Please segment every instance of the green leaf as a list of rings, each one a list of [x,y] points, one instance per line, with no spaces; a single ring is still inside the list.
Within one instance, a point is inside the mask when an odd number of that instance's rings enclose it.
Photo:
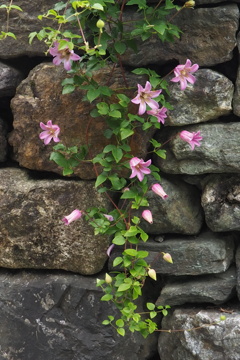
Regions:
[[[121,160],[123,156],[123,152],[121,148],[116,147],[112,150],[112,154],[117,164],[120,160]]]
[[[13,9],[20,11],[24,11],[21,9],[22,8],[16,5],[11,5],[10,8],[10,10]]]
[[[115,118],[121,118],[122,116],[121,112],[117,110],[113,110],[109,112],[109,116]]]
[[[104,10],[104,8],[100,3],[96,3],[92,5],[91,8],[94,9],[102,11]]]
[[[71,93],[75,90],[75,86],[70,84],[68,85],[66,85],[63,87],[62,94],[67,94]]]
[[[117,328],[117,332],[122,336],[125,336],[125,329],[123,328]]]
[[[138,252],[137,250],[133,249],[126,249],[124,252],[124,254],[126,254],[130,256],[134,256],[133,257],[137,256]]]
[[[6,35],[7,36],[14,38],[16,41],[16,37],[15,34],[11,32],[7,32]]]
[[[166,159],[166,150],[157,150],[155,153],[160,157],[164,159]]]
[[[129,237],[137,235],[139,232],[139,231],[135,226],[131,226],[129,229],[129,230],[126,231],[125,236],[125,237]]]
[[[123,140],[134,134],[134,131],[131,129],[122,129],[124,128],[120,129],[120,132],[121,140]]]
[[[157,316],[157,312],[153,311],[150,312],[150,317],[151,319]]]
[[[149,252],[148,251],[140,250],[142,251],[138,251],[137,257],[140,259],[141,258],[146,258],[149,254]]]
[[[133,70],[132,69],[132,73],[139,75],[141,75],[145,74],[149,75],[149,70],[144,68],[137,68]]]
[[[108,177],[107,176],[107,175],[103,173],[101,174],[97,177],[95,184],[95,187],[97,187],[106,181]]]
[[[109,294],[104,294],[106,295],[102,296],[101,301],[110,301],[113,297],[113,295]]]
[[[118,319],[116,322],[116,325],[121,328],[122,327],[124,327],[124,321],[122,319]]]
[[[121,235],[117,235],[117,237],[116,235],[112,241],[112,243],[116,244],[117,245],[124,245],[126,241],[124,237]]]
[[[105,325],[109,325],[110,323],[110,321],[109,320],[106,320],[102,321],[102,324]]]
[[[147,303],[146,305],[148,310],[152,311],[153,310],[155,309],[155,304],[151,303]]]
[[[122,284],[118,287],[118,291],[120,292],[125,291],[129,289],[130,289],[131,285],[132,284],[128,284],[124,283]]]
[[[93,88],[91,90],[90,88],[87,92],[87,97],[90,102],[91,102],[97,98],[100,94],[100,93],[99,89]]]
[[[126,50],[126,44],[122,42],[118,41],[114,43],[114,47],[117,53],[121,54],[120,55],[124,54],[124,53]]]
[[[154,30],[156,30],[159,34],[163,35],[167,27],[167,26],[166,22],[160,21],[160,22],[156,24],[153,26]]]
[[[123,262],[123,258],[121,257],[116,257],[113,262],[113,267],[115,267],[122,263]]]
[[[99,114],[103,115],[107,115],[109,111],[109,107],[107,103],[103,102],[101,102],[97,104],[97,106]]]

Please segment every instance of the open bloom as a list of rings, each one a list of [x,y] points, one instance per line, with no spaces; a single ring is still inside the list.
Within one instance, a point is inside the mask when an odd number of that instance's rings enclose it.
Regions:
[[[197,64],[192,65],[191,61],[188,58],[186,62],[184,65],[179,65],[175,67],[174,71],[175,77],[170,81],[175,82],[180,82],[180,86],[181,90],[185,90],[187,86],[187,81],[192,84],[194,84],[196,80],[196,78],[190,73],[193,73],[197,71],[199,67],[199,65]]]
[[[144,210],[142,213],[142,215],[143,219],[144,219],[151,224],[153,223],[153,219],[152,214],[150,210]]]
[[[49,120],[46,126],[44,123],[40,122],[40,126],[44,131],[39,134],[39,138],[42,140],[44,140],[44,144],[47,145],[49,144],[52,139],[53,139],[54,142],[58,142],[60,141],[58,137],[58,136],[60,132],[60,127],[57,125],[53,125],[51,120]]]
[[[163,199],[166,199],[168,196],[165,192],[160,184],[156,183],[157,184],[153,184],[151,188],[153,192],[154,192],[158,195]]]
[[[200,135],[200,131],[196,132],[191,132],[185,130],[181,132],[180,133],[179,135],[181,139],[189,143],[191,147],[191,148],[193,151],[195,146],[199,146],[201,145],[200,142],[202,140],[202,136]]]
[[[49,49],[49,53],[54,57],[53,62],[54,65],[59,65],[63,62],[65,70],[69,71],[71,68],[71,61],[76,61],[80,60],[80,56],[74,53],[74,51],[69,49],[70,48],[66,46],[64,49],[60,50],[58,49],[59,47],[59,42],[55,41],[53,45],[54,46]]]
[[[143,159],[140,159],[136,157],[135,157],[130,160],[130,165],[132,172],[130,178],[137,176],[140,182],[143,180],[145,174],[150,174],[151,172],[151,170],[147,167],[151,165],[151,160],[144,162]]]
[[[165,120],[166,116],[167,118],[166,111],[167,113],[167,108],[163,107],[162,108],[154,109],[147,111],[147,114],[154,116],[157,118],[158,122],[164,124]]]
[[[72,222],[82,217],[82,212],[80,210],[76,209],[72,212],[72,213],[67,216],[66,216],[61,220],[66,224],[64,225],[68,225]]]
[[[141,115],[145,113],[146,109],[146,105],[150,105],[148,106],[152,109],[158,109],[159,107],[158,103],[154,100],[152,98],[158,97],[162,90],[159,90],[151,91],[152,86],[151,85],[149,81],[147,81],[144,89],[140,84],[136,85],[138,86],[138,92],[137,96],[133,99],[130,101],[136,104],[139,104],[139,109],[138,114]]]

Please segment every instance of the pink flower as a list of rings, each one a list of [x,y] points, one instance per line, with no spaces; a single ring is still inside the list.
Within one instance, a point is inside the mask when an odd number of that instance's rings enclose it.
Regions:
[[[49,120],[46,126],[44,123],[40,122],[40,126],[44,131],[39,134],[39,138],[42,140],[44,140],[44,144],[47,145],[49,144],[52,139],[53,139],[54,142],[58,142],[60,141],[58,137],[58,136],[60,132],[60,127],[57,125],[52,125],[52,121],[50,120]]]
[[[151,170],[147,167],[151,165],[151,160],[144,162],[143,159],[140,159],[136,157],[135,157],[130,160],[130,165],[132,172],[130,178],[137,176],[140,182],[143,181],[144,175],[145,174],[150,174],[151,172]]]
[[[110,257],[110,255],[112,251],[113,247],[114,249],[115,244],[112,244],[108,247],[107,252],[108,257]]]
[[[142,215],[143,219],[144,219],[151,224],[153,223],[153,219],[152,214],[150,210],[144,210],[142,213]]]
[[[163,189],[161,185],[156,183],[157,184],[152,185],[151,190],[152,188],[152,191],[156,193],[158,195],[163,199],[166,199],[168,196]]]
[[[162,91],[163,90],[159,90],[151,91],[152,86],[151,85],[149,81],[147,81],[144,89],[140,84],[136,85],[138,86],[138,92],[137,96],[133,99],[130,101],[136,104],[140,104],[138,114],[141,115],[145,113],[146,109],[146,105],[150,105],[148,106],[152,109],[158,109],[159,106],[158,103],[154,100],[151,99],[154,98],[158,96]]]
[[[59,65],[63,62],[65,70],[69,71],[71,68],[71,60],[73,61],[77,61],[81,59],[79,55],[75,54],[74,51],[69,49],[70,48],[66,46],[64,49],[60,50],[58,49],[59,47],[59,42],[55,41],[53,45],[54,46],[49,49],[49,53],[54,57],[53,62],[54,65]]]
[[[163,259],[167,262],[172,264],[173,262],[171,255],[168,253],[166,253],[162,252],[163,256]]]
[[[196,78],[190,73],[193,73],[197,71],[199,67],[199,65],[197,64],[192,65],[191,61],[188,58],[185,64],[186,65],[179,65],[175,67],[174,71],[175,77],[170,81],[175,82],[180,82],[180,86],[181,90],[185,90],[187,86],[187,81],[192,84],[194,84],[196,80]]]
[[[179,135],[181,139],[189,143],[191,147],[191,148],[193,151],[195,146],[199,146],[202,144],[198,143],[202,140],[202,136],[200,135],[200,131],[196,132],[192,132],[192,133],[188,131],[184,130]]]
[[[69,215],[64,217],[62,220],[65,224],[65,225],[69,225],[72,222],[76,220],[77,220],[82,217],[82,212],[80,210],[76,209]]]
[[[167,112],[167,108],[163,107],[159,109],[154,109],[147,111],[147,114],[157,117],[159,123],[160,123],[164,124],[165,120],[163,120],[167,117],[166,112]]]
[[[108,219],[107,220],[111,222],[111,221],[115,220],[114,219],[112,215],[103,214],[104,217]]]

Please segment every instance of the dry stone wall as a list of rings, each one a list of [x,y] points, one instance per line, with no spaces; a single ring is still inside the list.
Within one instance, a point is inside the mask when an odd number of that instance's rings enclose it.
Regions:
[[[112,270],[112,262],[121,250],[116,248],[107,262],[106,251],[110,241],[107,237],[96,237],[81,220],[69,228],[62,225],[61,218],[77,207],[110,206],[104,197],[96,192],[94,185],[95,174],[90,164],[78,168],[74,178],[61,178],[61,169],[48,160],[50,150],[38,139],[39,121],[56,120],[61,127],[65,143],[86,142],[86,123],[93,155],[108,143],[104,135],[104,123],[95,119],[91,122],[89,105],[83,101],[84,93],[80,92],[62,96],[60,83],[65,76],[63,68],[52,65],[50,58],[44,56],[45,46],[35,41],[31,47],[28,42],[28,33],[48,24],[36,20],[37,15],[47,10],[55,1],[17,1],[24,13],[10,13],[10,28],[18,38],[17,42],[10,38],[0,42],[0,265],[0,358],[10,360],[42,359],[75,360],[194,360],[240,360],[240,324],[240,233],[240,74],[239,1],[196,0],[197,8],[174,19],[184,33],[175,43],[163,44],[156,39],[139,45],[138,53],[127,52],[123,59],[125,67],[151,66],[161,74],[167,74],[169,69],[188,58],[200,65],[196,83],[182,92],[177,84],[171,84],[169,100],[174,107],[161,130],[154,135],[160,142],[172,138],[166,146],[167,161],[152,157],[154,164],[160,168],[164,187],[170,196],[163,203],[152,193],[148,194],[154,220],[153,225],[142,223],[152,239],[142,247],[149,251],[149,259],[158,275],[158,281],[149,280],[142,300],[172,306],[172,313],[162,321],[163,333],[153,335],[144,340],[136,334],[122,338],[110,327],[103,327],[101,323],[113,309],[109,310],[110,305],[99,301],[101,294],[94,284],[97,277],[102,277],[107,269]],[[200,131],[203,137],[202,145],[194,150],[174,136],[179,130]],[[133,154],[144,158],[151,134],[137,133],[131,144]],[[173,258],[173,265],[159,259],[159,252],[170,252]],[[126,76],[133,85],[144,80],[126,70]],[[108,79],[110,71],[108,67],[101,73],[95,73],[99,82]],[[117,72],[111,87],[121,87],[121,76]],[[0,23],[4,31],[5,12],[0,8]],[[227,316],[225,322],[218,322],[222,312]],[[131,18],[138,15],[129,13],[125,16]]]

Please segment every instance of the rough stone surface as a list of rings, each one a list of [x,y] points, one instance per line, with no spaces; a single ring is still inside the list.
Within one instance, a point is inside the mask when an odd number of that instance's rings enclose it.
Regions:
[[[45,26],[53,26],[53,22],[45,19],[41,21],[37,18],[39,14],[43,14],[53,7],[56,2],[55,0],[40,1],[38,0],[18,0],[16,5],[22,8],[22,12],[12,9],[10,13],[9,31],[15,34],[18,40],[8,37],[3,41],[1,41],[0,54],[0,58],[4,59],[17,57],[25,55],[32,56],[38,56],[36,55],[44,56],[44,52],[48,49],[45,43],[34,39],[31,46],[28,36],[32,32],[38,32]],[[6,31],[6,9],[2,8],[0,11],[0,31]],[[0,3],[9,6],[9,0],[4,0]]]
[[[7,65],[0,62],[0,97],[7,96],[13,96],[15,93],[16,88],[19,84],[23,78],[23,77],[22,73],[18,70],[12,67]]]
[[[181,305],[188,303],[203,303],[222,304],[226,302],[232,298],[236,293],[236,269],[234,265],[225,272],[220,274],[218,274],[205,276],[191,277],[174,280],[170,281],[162,290],[160,295],[155,305],[168,305],[172,306]]]
[[[204,186],[202,196],[202,206],[204,210],[205,215],[205,219],[208,226],[212,231],[220,232],[225,231],[240,231],[240,225],[239,223],[240,219],[240,175],[221,175],[211,175],[205,178],[203,182]]]
[[[217,309],[212,309],[204,310],[199,307],[194,309],[178,309],[174,311],[172,315],[165,317],[163,321],[163,329],[180,330],[184,330],[170,333],[168,332],[161,332],[159,339],[159,353],[162,360],[230,360],[238,360],[240,357],[240,314],[239,309],[232,309],[234,313],[222,313]],[[226,321],[220,321],[220,315],[226,315]],[[197,330],[187,331],[183,329],[192,329],[197,327]]]
[[[63,143],[68,146],[77,146],[88,145],[89,148],[88,159],[92,159],[97,154],[101,152],[106,145],[114,141],[107,139],[104,135],[104,131],[108,128],[104,118],[91,118],[90,113],[95,105],[82,100],[85,95],[85,91],[77,89],[74,93],[62,95],[62,88],[61,83],[67,76],[66,72],[63,67],[45,63],[41,64],[31,71],[28,77],[19,86],[16,94],[11,103],[14,116],[13,131],[10,136],[9,141],[13,147],[14,157],[20,165],[29,169],[50,171],[62,174],[62,169],[48,159],[52,150],[52,145],[45,146],[38,136],[41,131],[39,124],[41,122],[45,123],[50,119],[61,128],[60,138]],[[120,70],[117,68],[112,77],[112,67],[107,67],[96,72],[95,80],[100,84],[109,86],[115,89],[123,86],[123,78]],[[148,145],[148,140],[152,137],[153,131],[145,132],[138,130],[129,141],[134,155],[140,157],[145,157]],[[83,179],[91,179],[96,178],[96,172],[91,162],[82,162],[75,170],[75,174]],[[132,97],[139,81],[144,78],[127,72],[126,77],[129,83],[134,89],[130,91]]]
[[[236,259],[237,275],[237,292],[238,298],[240,301],[240,246],[238,245],[236,253]]]
[[[235,90],[233,100],[233,111],[235,115],[240,116],[240,80],[240,67],[238,67],[237,76],[237,78],[235,84]],[[238,57],[240,60],[240,33],[238,33],[237,38],[238,51],[239,53]]]
[[[109,242],[107,237],[93,235],[93,230],[82,218],[68,226],[64,225],[61,219],[77,208],[84,210],[93,206],[106,208],[108,205],[104,197],[97,192],[94,186],[94,182],[88,182],[77,180],[70,181],[58,179],[38,180],[31,178],[26,171],[15,168],[1,168],[0,173],[1,180],[0,187],[0,263],[0,267],[16,268],[62,269],[88,275],[99,272],[103,267],[106,260],[106,252]]]
[[[0,162],[4,162],[6,160],[7,152],[7,145],[6,132],[6,128],[5,123],[0,117]]]
[[[157,37],[153,37],[139,44],[137,54],[129,50],[123,55],[123,59],[126,64],[137,67],[153,63],[164,64],[169,60],[178,60],[180,64],[185,62],[188,57],[192,62],[197,63],[201,66],[210,66],[230,60],[232,57],[232,52],[236,44],[236,32],[238,28],[239,12],[237,4],[229,4],[220,6],[211,8],[212,7],[193,9],[186,9],[178,14],[172,21],[176,25],[183,31],[180,38],[171,43],[166,42],[162,43]],[[126,16],[126,20],[134,20],[138,16],[136,12],[131,14],[130,11]]]
[[[158,274],[167,275],[174,275],[178,276],[183,275],[194,275],[213,274],[225,272],[229,267],[233,261],[234,253],[234,236],[230,234],[221,234],[209,232],[203,232],[197,237],[188,236],[170,237],[159,243],[157,241],[163,239],[160,237],[156,237],[156,241],[149,241],[138,248],[150,252],[147,261],[155,270]],[[109,261],[109,269],[117,269],[112,267],[112,263],[115,257],[120,256],[121,251],[120,247],[115,246]],[[162,258],[162,252],[169,253],[171,254],[173,260],[173,264],[165,262]]]
[[[168,195],[167,199],[163,200],[150,189],[147,194],[150,209],[153,215],[153,224],[150,224],[142,219],[140,226],[148,233],[151,234],[156,234],[173,233],[191,235],[198,234],[201,229],[203,222],[203,213],[200,204],[200,195],[198,190],[195,186],[188,185],[182,181],[172,178],[168,179],[161,176],[161,184],[164,190]],[[148,177],[150,186],[157,182],[152,178]],[[137,214],[141,219],[142,208]]]
[[[163,147],[167,150],[167,159],[163,160],[158,157],[155,158],[155,165],[160,167],[160,169],[167,173],[178,174],[188,174],[194,175],[210,173],[240,173],[240,165],[239,161],[240,153],[240,146],[239,142],[240,130],[240,123],[228,122],[230,123],[219,123],[192,125],[180,129],[192,132],[200,131],[201,135],[203,139],[200,147],[195,147],[194,151],[192,151],[188,143],[184,142],[177,134],[181,131],[178,129],[163,128],[157,137],[157,139],[161,144],[171,138],[172,140]]]
[[[63,360],[113,360],[129,360],[129,356],[134,360],[145,360],[149,358],[157,347],[157,339],[154,335],[144,340],[140,334],[132,334],[122,337],[110,326],[102,326],[102,321],[106,319],[108,315],[116,315],[116,309],[109,303],[99,301],[103,294],[100,289],[96,287],[96,277],[85,277],[68,273],[30,272],[21,271],[12,272],[1,269],[0,274],[0,333],[1,339],[0,358],[8,360],[50,360],[54,359]]]
[[[230,114],[232,109],[232,102],[234,87],[232,82],[225,76],[215,71],[208,69],[200,69],[193,75],[196,77],[196,81],[194,85],[189,85],[184,92],[180,88],[179,83],[174,83],[170,82],[169,90],[171,95],[168,101],[173,106],[173,110],[168,110],[168,117],[166,120],[165,125],[175,126],[186,125],[203,122],[216,119],[222,116]]]

